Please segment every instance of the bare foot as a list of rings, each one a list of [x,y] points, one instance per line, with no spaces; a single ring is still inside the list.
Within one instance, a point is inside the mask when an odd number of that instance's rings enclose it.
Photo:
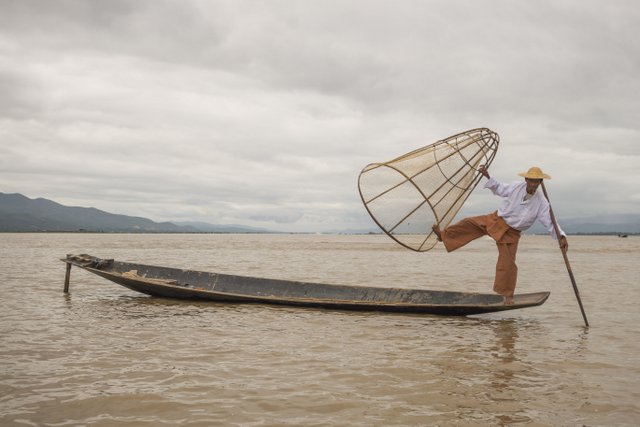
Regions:
[[[441,231],[438,225],[439,224],[433,224],[432,228],[433,232],[436,236],[438,241],[442,241]]]
[[[503,303],[505,305],[512,305],[514,303],[513,296],[504,296]]]

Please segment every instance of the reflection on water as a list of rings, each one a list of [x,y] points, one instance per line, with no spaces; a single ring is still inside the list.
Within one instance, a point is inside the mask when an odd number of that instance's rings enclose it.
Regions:
[[[600,237],[572,238],[572,264],[592,327],[585,329],[561,258],[548,238],[524,237],[521,243],[519,292],[551,290],[551,299],[541,307],[463,318],[400,314],[367,313],[285,307],[181,301],[148,297],[76,269],[71,276],[71,294],[63,295],[64,265],[56,260],[68,252],[86,252],[105,257],[200,270],[320,282],[489,292],[495,253],[484,241],[451,255],[437,249],[427,254],[411,254],[378,236],[88,235],[2,235],[0,266],[4,304],[0,316],[0,425],[400,425],[536,425],[635,425],[640,416],[638,320],[635,260],[640,252],[636,239],[625,239],[626,251],[619,250],[620,242]],[[615,298],[601,283],[615,283]]]

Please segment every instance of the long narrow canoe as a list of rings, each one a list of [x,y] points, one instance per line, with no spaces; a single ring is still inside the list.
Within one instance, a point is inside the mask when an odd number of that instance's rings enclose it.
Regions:
[[[515,295],[511,304],[505,304],[500,295],[459,292],[379,287],[334,285],[229,275],[116,261],[112,259],[102,259],[85,254],[81,255],[69,255],[61,260],[67,264],[67,275],[64,292],[68,291],[70,267],[75,266],[131,289],[151,296],[182,299],[205,300],[234,303],[256,303],[316,307],[346,310],[405,312],[461,316],[517,309],[542,305],[551,293],[543,292]]]

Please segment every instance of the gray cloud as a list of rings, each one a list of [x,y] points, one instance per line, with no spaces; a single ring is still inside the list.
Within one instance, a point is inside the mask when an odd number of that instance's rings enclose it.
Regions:
[[[503,141],[492,170],[502,180],[518,179],[516,173],[538,163],[555,178],[549,183],[556,209],[562,216],[640,211],[640,195],[634,186],[640,171],[640,130],[638,126],[640,53],[633,35],[640,21],[640,10],[630,1],[495,2],[409,1],[395,4],[379,1],[296,2],[222,1],[92,1],[27,1],[1,2],[0,16],[0,190],[162,220],[196,220],[236,223],[295,231],[364,227],[372,225],[359,200],[356,185],[358,172],[367,163],[389,159],[465,129],[486,126],[499,132]],[[482,211],[494,208],[498,201],[479,190],[468,200],[466,211]]]

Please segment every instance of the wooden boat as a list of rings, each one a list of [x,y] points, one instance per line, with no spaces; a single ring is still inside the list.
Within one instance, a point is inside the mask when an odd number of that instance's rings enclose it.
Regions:
[[[76,266],[128,288],[152,296],[183,299],[205,300],[234,303],[256,303],[314,307],[347,310],[404,312],[462,316],[516,309],[542,305],[551,293],[543,292],[515,295],[512,304],[504,304],[502,297],[498,295],[460,292],[361,286],[335,285],[228,275],[116,261],[111,259],[102,259],[85,254],[68,256],[61,260],[67,264],[67,274],[65,280],[65,292],[68,292],[71,266]]]

